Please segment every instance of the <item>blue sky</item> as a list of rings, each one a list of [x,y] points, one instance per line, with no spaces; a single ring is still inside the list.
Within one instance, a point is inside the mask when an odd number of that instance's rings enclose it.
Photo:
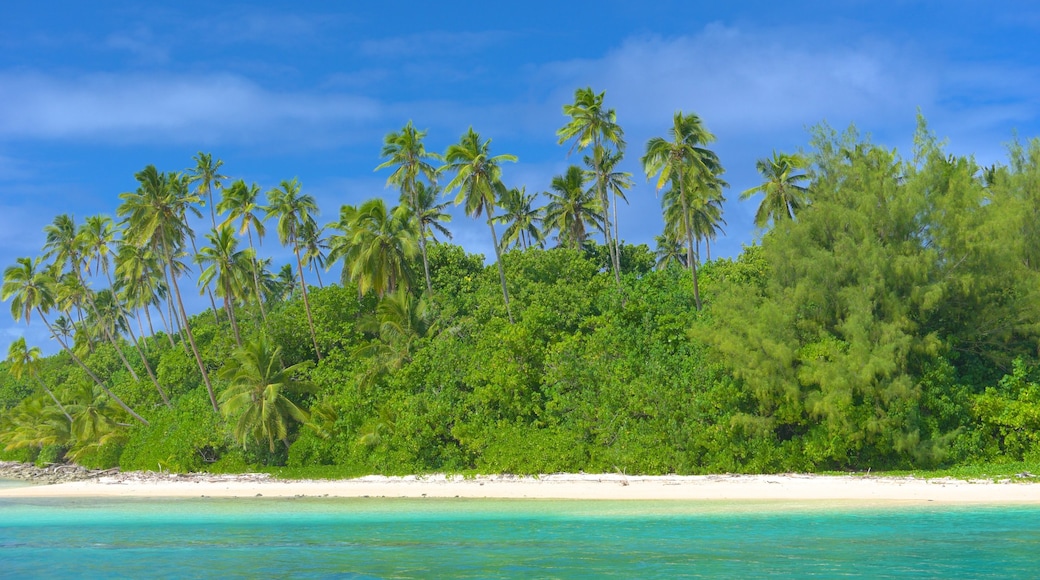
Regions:
[[[322,207],[322,223],[334,220],[341,204],[397,195],[383,187],[386,175],[376,173],[382,136],[410,121],[429,131],[428,148],[441,152],[470,126],[492,141],[492,152],[517,154],[519,163],[505,167],[506,184],[541,192],[577,158],[556,143],[555,131],[566,121],[560,109],[580,86],[606,92],[607,106],[615,108],[629,145],[623,168],[635,174],[637,185],[620,211],[621,238],[647,244],[662,230],[659,201],[637,165],[647,138],[666,134],[674,110],[697,113],[718,138],[714,147],[727,171],[726,236],[715,251],[730,257],[755,239],[753,202],[738,202],[739,192],[758,183],[753,163],[773,150],[792,151],[808,144],[806,128],[824,121],[840,129],[853,122],[876,142],[907,151],[918,108],[954,154],[974,154],[982,164],[1000,160],[1014,132],[1025,139],[1038,135],[1040,9],[1027,2],[672,2],[536,2],[350,2],[264,3],[21,2],[6,6],[0,24],[0,267],[40,253],[44,228],[58,213],[114,215],[120,193],[134,189],[133,175],[149,163],[167,171],[187,169],[195,152],[206,151],[224,160],[224,174],[269,188],[295,176]],[[456,241],[472,252],[492,254],[485,223],[457,214],[451,226]],[[43,326],[13,323],[6,304],[0,316],[0,348],[21,334],[52,353]],[[289,255],[269,238],[264,251],[287,263]]]

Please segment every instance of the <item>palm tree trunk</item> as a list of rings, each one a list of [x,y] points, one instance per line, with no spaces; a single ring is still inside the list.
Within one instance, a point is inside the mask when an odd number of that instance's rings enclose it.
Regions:
[[[225,309],[228,314],[235,337],[237,346],[241,348],[242,347],[242,343],[238,325],[233,311],[233,307],[226,294],[223,299]]]
[[[424,272],[426,284],[429,296],[433,296],[432,284],[430,275],[426,247],[426,231],[421,221],[420,220],[419,245],[423,262]]]
[[[264,303],[264,296],[260,286],[258,269],[257,266],[258,261],[252,238],[251,229],[247,230],[250,249],[252,253],[252,263],[251,263],[257,299],[265,327],[267,323],[267,318]]]
[[[60,401],[55,395],[34,372],[34,376],[42,389],[49,395],[64,416],[69,420],[70,424],[72,423],[73,419]]]
[[[214,411],[219,413],[219,409],[213,388],[203,362],[197,348],[192,331],[189,324],[177,282],[175,272],[173,272],[173,259],[168,252],[164,252],[169,258],[168,263],[169,275],[178,305],[181,319],[183,322],[183,330],[185,331],[193,353],[203,378]],[[165,251],[165,240],[163,244]]]
[[[129,372],[135,382],[140,380],[139,377],[128,361],[123,353],[122,349],[113,335],[107,324],[105,324],[100,315],[92,296],[88,290],[86,296],[89,304],[102,330],[104,336],[113,347],[118,357],[122,362],[124,366]],[[83,284],[82,278],[80,276],[80,283]]]
[[[322,359],[319,347],[317,341],[311,312],[309,302],[308,294],[304,277],[302,262],[298,249],[295,252],[298,264],[298,270],[300,278],[300,282],[310,331],[317,358],[319,361]],[[295,250],[295,241],[293,241],[294,248]]]
[[[492,212],[489,208],[488,213],[488,224],[491,231],[496,257],[504,299],[504,303],[507,311],[508,318],[511,324],[515,324],[511,311],[504,268],[501,253],[498,244],[497,236],[493,225]]]
[[[691,228],[688,204],[685,194],[683,183],[683,178],[680,172],[680,197],[682,201],[683,216],[687,240],[687,260],[690,268],[693,284],[696,310],[700,311],[702,306],[699,294],[699,290],[697,270],[697,265],[694,254],[692,228]]]
[[[616,283],[619,288],[621,287],[620,274],[618,259],[614,246],[611,233],[610,212],[610,204],[606,193],[602,168],[602,157],[605,149],[598,144],[598,138],[594,144],[594,159],[596,171],[597,187],[598,196],[601,203],[603,212],[605,244],[608,250]]]
[[[617,263],[620,271],[620,245],[618,231],[617,201],[617,195],[615,191],[612,195],[612,208],[614,216],[614,247],[616,263]]]
[[[113,295],[118,316],[123,320],[132,341],[141,361],[144,366],[151,381],[159,393],[164,403],[169,408],[173,408],[165,392],[159,383],[145,355],[137,338],[133,332],[132,327],[127,318],[121,303]],[[105,273],[111,287],[115,288],[113,282],[107,268],[105,268]]]
[[[82,368],[88,375],[107,395],[136,420],[147,426],[150,425],[148,421],[138,414],[121,399],[109,390],[102,380],[88,367],[85,364],[61,338],[59,334],[55,332],[53,328],[47,320],[42,310],[37,307],[37,312],[44,323],[59,342],[63,348],[70,356],[76,364]]]

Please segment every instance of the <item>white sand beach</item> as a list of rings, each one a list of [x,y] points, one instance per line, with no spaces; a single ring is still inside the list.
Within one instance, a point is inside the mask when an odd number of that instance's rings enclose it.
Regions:
[[[448,498],[518,498],[610,500],[651,500],[786,501],[797,502],[830,501],[873,503],[921,503],[930,502],[958,504],[1040,503],[1040,484],[1005,481],[980,481],[862,476],[828,476],[793,474],[771,475],[631,476],[617,474],[557,474],[528,477],[498,475],[471,477],[437,475],[397,477],[371,476],[345,480],[276,480],[263,475],[238,475],[118,473],[84,481],[0,489],[0,498],[167,498],[316,497],[345,498],[369,497]]]

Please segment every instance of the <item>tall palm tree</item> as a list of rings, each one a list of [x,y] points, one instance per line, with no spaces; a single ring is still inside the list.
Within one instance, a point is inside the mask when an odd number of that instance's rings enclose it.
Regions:
[[[556,132],[561,144],[573,139],[571,152],[592,147],[592,163],[597,195],[604,214],[604,237],[611,257],[616,283],[620,288],[620,262],[619,249],[612,240],[611,227],[609,216],[610,203],[607,194],[606,172],[605,167],[607,158],[612,154],[608,148],[614,146],[620,154],[625,145],[623,129],[617,124],[615,110],[603,108],[605,92],[595,93],[590,87],[576,89],[574,103],[563,105],[563,113],[570,117],[570,121]]]
[[[226,418],[235,420],[233,431],[234,438],[245,447],[250,440],[258,442],[267,441],[271,452],[275,451],[275,441],[281,441],[288,449],[288,436],[290,419],[304,424],[308,419],[308,413],[295,404],[288,396],[310,393],[315,390],[313,385],[301,377],[309,365],[310,360],[283,369],[281,363],[281,347],[275,345],[264,334],[255,341],[249,342],[234,351],[231,358],[218,375],[230,384],[221,395],[221,410]]]
[[[805,173],[796,173],[808,167],[808,161],[801,155],[773,152],[772,158],[759,159],[755,165],[765,182],[741,193],[740,199],[745,200],[761,192],[764,197],[757,210],[754,221],[757,228],[765,228],[771,219],[774,224],[787,220],[793,220],[797,212],[807,204],[808,188],[800,183],[809,179]]]
[[[585,188],[584,173],[578,166],[570,166],[565,174],[552,179],[550,190],[545,194],[550,198],[545,210],[544,226],[547,231],[557,230],[559,245],[579,249],[584,246],[588,233],[587,225],[598,230],[604,230],[607,221],[602,214],[602,207],[594,192]]]
[[[195,257],[196,262],[203,268],[198,280],[199,286],[207,286],[214,281],[216,285],[216,295],[221,298],[233,330],[237,345],[241,346],[241,335],[234,312],[234,305],[244,294],[244,289],[252,268],[253,258],[251,249],[237,250],[238,242],[231,228],[224,226],[206,235],[210,245],[203,247]]]
[[[272,217],[277,217],[277,230],[281,244],[291,246],[297,260],[299,279],[310,331],[317,359],[322,359],[316,336],[303,270],[303,265],[301,252],[304,248],[301,233],[307,222],[312,222],[318,214],[318,208],[313,196],[300,193],[301,187],[297,179],[291,180],[283,180],[279,187],[271,190],[267,193],[269,204],[266,209],[265,220]]]
[[[34,311],[44,324],[74,361],[106,394],[129,414],[144,425],[149,423],[107,388],[106,384],[82,361],[47,321],[46,314],[54,304],[53,287],[54,279],[41,265],[42,259],[18,258],[15,265],[8,268],[4,271],[2,288],[0,286],[0,300],[11,300],[11,315],[16,322],[24,318],[27,324]]]
[[[402,204],[406,204],[413,211],[413,216],[418,217],[420,213],[419,193],[420,177],[425,177],[431,185],[436,183],[437,170],[429,161],[440,161],[441,157],[437,153],[426,151],[423,141],[428,131],[417,131],[410,120],[400,132],[391,132],[385,136],[381,156],[387,160],[376,167],[376,171],[387,168],[396,168],[387,180],[387,186],[394,185],[400,187]],[[432,294],[432,284],[430,279],[426,248],[426,232],[420,222],[418,236],[418,243],[423,262],[427,291]]]
[[[401,288],[410,286],[409,262],[418,256],[417,233],[411,228],[414,218],[406,207],[400,206],[389,212],[381,198],[375,198],[365,202],[357,209],[347,206],[341,209],[341,221],[330,226],[344,233],[333,237],[334,256],[344,261],[344,278],[357,284],[360,295],[372,289],[380,298]]]
[[[655,175],[659,175],[657,186],[658,191],[675,176],[676,182],[679,186],[679,195],[682,212],[683,231],[687,242],[687,260],[693,282],[696,308],[701,309],[696,261],[694,255],[693,227],[690,221],[689,199],[685,191],[691,180],[699,179],[703,176],[716,176],[722,173],[721,165],[716,154],[703,146],[714,141],[714,136],[703,125],[699,117],[694,114],[685,115],[680,110],[673,116],[673,126],[669,129],[670,141],[660,137],[653,138],[648,141],[642,163],[648,179]]]
[[[222,198],[217,207],[218,212],[229,214],[221,227],[240,221],[237,229],[238,235],[246,235],[249,242],[249,249],[255,254],[257,250],[253,242],[253,231],[257,233],[259,246],[266,232],[264,221],[258,213],[264,208],[257,202],[261,188],[255,183],[247,187],[245,180],[237,180],[229,187],[222,190]],[[266,325],[267,319],[257,264],[254,259],[252,270],[253,280],[261,315]]]
[[[172,288],[177,302],[179,317],[207,389],[214,412],[219,411],[214,391],[208,373],[202,360],[190,326],[177,279],[184,266],[179,259],[183,252],[184,242],[190,231],[185,216],[188,211],[199,214],[191,204],[198,199],[188,191],[182,178],[177,175],[166,175],[150,165],[134,175],[139,185],[135,191],[121,194],[122,203],[117,210],[117,214],[125,219],[126,227],[124,235],[125,242],[144,248],[148,248],[160,257],[165,269],[168,285]]]
[[[617,212],[618,204],[618,198],[628,203],[625,191],[633,187],[632,174],[618,170],[617,166],[624,156],[621,151],[612,151],[608,150],[601,160],[601,170],[602,181],[607,192],[611,194],[611,207],[613,214],[613,222],[615,250],[619,252],[620,240],[618,229],[618,216]],[[595,187],[597,185],[596,176],[595,157],[586,155],[583,160],[588,168],[586,175],[592,179]],[[620,266],[620,252],[618,258]]]
[[[221,180],[227,178],[218,172],[223,165],[223,161],[219,159],[214,161],[211,154],[199,152],[192,158],[196,163],[195,167],[187,169],[188,183],[196,185],[196,194],[201,200],[203,195],[209,206],[211,215],[211,225],[213,229],[217,229],[216,215],[214,210],[213,195],[213,189],[221,189],[222,185]]]
[[[540,225],[542,221],[543,208],[534,208],[533,204],[538,194],[526,194],[525,187],[509,189],[500,201],[500,206],[503,210],[503,215],[496,217],[495,222],[502,224],[508,224],[502,235],[501,245],[504,250],[514,245],[526,249],[537,244],[541,246],[544,241]]]
[[[479,135],[470,127],[457,144],[450,145],[444,156],[445,165],[441,168],[440,172],[453,172],[455,175],[445,187],[446,194],[458,189],[455,205],[464,204],[466,214],[476,218],[485,213],[492,237],[508,319],[513,322],[501,253],[494,227],[494,211],[500,195],[506,190],[501,181],[501,171],[500,164],[507,161],[516,162],[517,156],[509,154],[490,156],[490,139],[482,141]]]
[[[41,356],[41,349],[36,346],[29,348],[24,337],[20,337],[10,344],[7,360],[10,374],[16,379],[20,379],[27,373],[32,377],[52,400],[71,425],[72,418],[61,402],[47,386],[39,376],[38,369]]]

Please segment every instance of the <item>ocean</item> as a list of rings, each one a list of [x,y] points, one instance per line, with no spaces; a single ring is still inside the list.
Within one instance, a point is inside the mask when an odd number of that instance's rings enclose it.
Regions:
[[[625,578],[740,577],[999,578],[1036,577],[1040,568],[1040,506],[961,507],[908,505],[856,507],[833,503],[584,501],[437,499],[199,499],[168,500],[0,499],[0,578],[282,577],[317,578]]]

